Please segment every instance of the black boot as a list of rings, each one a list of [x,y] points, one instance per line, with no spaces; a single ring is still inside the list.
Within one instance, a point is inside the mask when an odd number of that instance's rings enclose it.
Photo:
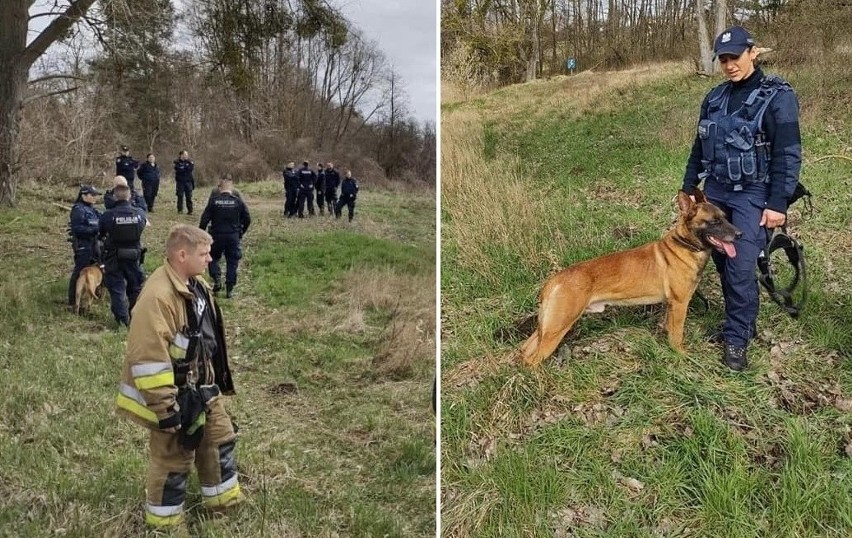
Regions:
[[[730,369],[737,371],[743,371],[748,365],[745,346],[738,346],[731,344],[726,344],[724,350],[723,361]]]
[[[221,282],[218,280],[214,280],[213,291],[214,295],[218,294],[218,292],[222,289]]]
[[[227,286],[226,284],[226,298],[231,298],[233,294],[233,285],[228,284]]]

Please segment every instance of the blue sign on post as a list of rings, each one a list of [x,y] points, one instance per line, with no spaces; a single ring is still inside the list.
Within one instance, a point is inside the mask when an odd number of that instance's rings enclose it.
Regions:
[[[574,74],[573,73],[576,68],[576,59],[572,57],[566,60],[566,68],[569,72],[570,74]]]

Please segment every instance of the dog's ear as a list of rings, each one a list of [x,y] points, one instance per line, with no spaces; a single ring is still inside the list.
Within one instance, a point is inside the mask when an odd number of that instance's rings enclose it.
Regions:
[[[696,187],[693,191],[693,196],[696,203],[706,203],[706,199],[703,194],[703,193],[700,189]]]
[[[677,198],[677,202],[679,210],[682,214],[686,214],[692,206],[693,202],[689,195],[685,191],[679,190]]]

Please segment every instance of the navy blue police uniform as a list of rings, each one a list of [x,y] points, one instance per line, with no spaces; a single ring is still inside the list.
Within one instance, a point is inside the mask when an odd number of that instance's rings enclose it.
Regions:
[[[304,165],[298,172],[299,184],[297,205],[299,218],[304,218],[305,206],[306,204],[309,215],[313,216],[315,212],[314,208],[313,199],[314,184],[316,180],[316,174],[306,165]]]
[[[289,167],[286,167],[283,172],[284,179],[285,199],[284,212],[287,217],[292,218],[297,213],[299,184],[299,176],[296,171]]]
[[[755,334],[759,303],[759,290],[756,274],[757,258],[767,241],[767,230],[759,225],[765,208],[786,214],[787,203],[797,184],[801,165],[801,144],[798,100],[791,86],[779,77],[764,74],[758,67],[747,79],[735,82],[728,81],[716,87],[707,95],[702,103],[697,134],[688,162],[682,188],[689,193],[703,180],[705,197],[724,211],[731,223],[744,233],[736,242],[736,257],[730,258],[714,251],[713,260],[720,277],[725,304],[725,320],[721,335],[726,347],[725,360],[734,370],[745,367],[745,350]],[[742,36],[734,30],[734,40]],[[731,356],[736,356],[735,362],[728,362]]]
[[[175,177],[178,213],[183,213],[184,199],[185,197],[187,213],[191,215],[193,211],[192,193],[195,185],[193,176],[194,162],[188,159],[184,160],[179,159],[174,161]]]
[[[70,276],[68,292],[68,305],[74,305],[76,297],[76,282],[82,269],[94,263],[99,263],[100,253],[98,242],[99,220],[101,215],[99,211],[90,204],[83,201],[81,197],[85,194],[101,194],[91,186],[85,186],[80,189],[77,200],[72,209],[70,215],[69,231],[74,257],[74,267]]]
[[[143,196],[136,191],[131,189],[131,194],[130,205],[139,208],[147,214],[149,208],[146,201]],[[114,208],[118,201],[115,196],[114,189],[109,189],[104,194],[104,207],[108,210]]]
[[[341,186],[341,192],[340,197],[335,208],[335,215],[338,219],[342,214],[342,210],[343,206],[346,206],[348,210],[348,220],[352,221],[354,216],[355,204],[359,188],[356,179],[353,177],[348,177],[343,179]]]
[[[160,169],[157,163],[152,163],[145,161],[140,166],[137,172],[138,177],[141,181],[143,193],[148,212],[152,212],[154,207],[155,200],[158,194],[160,182]]]
[[[214,282],[214,291],[218,292],[221,288],[221,276],[219,261],[224,253],[226,263],[226,271],[225,282],[227,298],[231,296],[232,291],[237,282],[237,272],[239,261],[242,257],[241,244],[241,239],[249,228],[251,221],[250,214],[246,205],[242,199],[229,192],[221,192],[210,197],[200,219],[200,228],[207,230],[209,225],[209,232],[213,239],[210,253],[212,260],[209,264],[208,269],[210,275]]]
[[[120,175],[126,178],[129,187],[133,190],[136,171],[139,167],[139,162],[135,160],[129,155],[119,155],[116,159],[116,175]]]
[[[141,237],[147,223],[147,217],[144,211],[131,205],[129,201],[119,199],[113,208],[107,211],[100,217],[99,232],[104,241],[103,253],[104,269],[104,283],[110,294],[111,311],[118,323],[129,326],[131,312],[140,292],[145,278],[140,265],[140,259],[142,255]]]
[[[325,200],[330,214],[334,213],[334,209],[337,202],[337,189],[339,188],[341,181],[340,176],[337,170],[333,168],[326,168],[325,173]]]
[[[326,181],[324,168],[320,165],[317,170],[314,186],[316,191],[316,202],[320,215],[324,214],[325,204],[325,183]]]

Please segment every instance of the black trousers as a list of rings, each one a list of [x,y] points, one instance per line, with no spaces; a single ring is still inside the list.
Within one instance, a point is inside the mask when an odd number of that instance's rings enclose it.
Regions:
[[[353,220],[355,208],[355,197],[350,197],[343,195],[337,203],[335,207],[335,215],[338,219],[341,215],[343,206],[346,206],[348,209],[348,220],[351,221]]]
[[[298,199],[297,203],[298,207],[298,218],[304,218],[305,205],[307,204],[308,213],[312,216],[315,214],[313,199],[313,189],[308,190],[300,189],[298,193]]]
[[[298,198],[298,189],[293,188],[285,189],[285,199],[284,210],[285,214],[288,218],[296,215],[298,206],[297,202]]]
[[[159,187],[159,181],[142,181],[143,195],[147,206],[149,211],[153,211],[155,199],[158,193]]]
[[[323,214],[324,212],[325,205],[324,190],[318,188],[316,191],[316,197],[317,205],[320,214]]]
[[[176,181],[177,209],[179,213],[183,211],[184,197],[186,200],[186,207],[189,214],[193,212],[192,194],[194,186],[193,182],[185,181]]]
[[[337,196],[336,189],[326,189],[325,194],[325,200],[327,204],[329,213],[334,213],[335,208],[337,201]]]

